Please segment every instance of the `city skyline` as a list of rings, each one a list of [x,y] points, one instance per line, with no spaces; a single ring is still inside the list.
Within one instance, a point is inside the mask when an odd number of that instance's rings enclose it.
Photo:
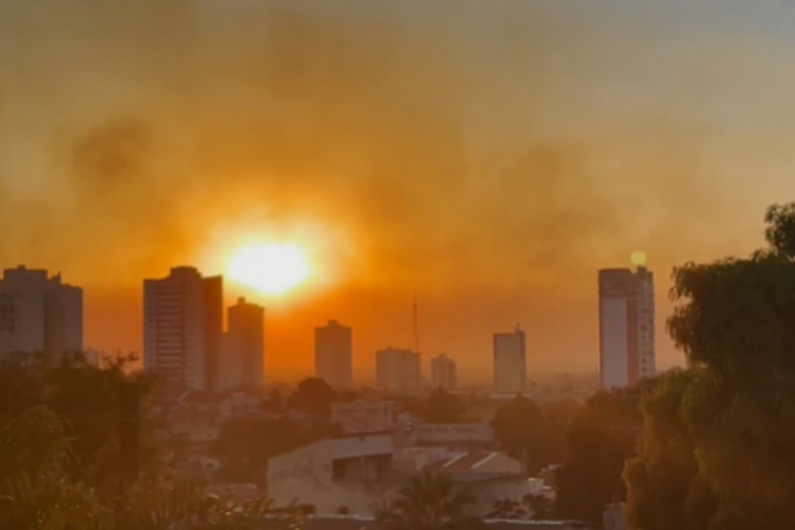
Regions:
[[[168,328],[173,320],[202,322],[193,332],[180,328],[180,335],[189,336],[193,333],[207,337],[200,340],[194,361],[190,361],[185,350],[192,341],[186,338],[179,352],[171,352],[182,357],[182,362],[199,362],[192,370],[201,382],[184,383],[189,387],[205,390],[253,387],[285,382],[285,374],[272,373],[270,381],[265,373],[265,307],[250,303],[245,297],[237,297],[235,305],[226,304],[223,290],[224,276],[203,277],[197,268],[183,265],[171,268],[170,274],[163,279],[144,279],[144,311],[143,342],[150,345],[150,365],[155,366],[160,355],[158,335],[169,334]],[[342,390],[379,383],[378,357],[384,348],[374,351],[374,372],[366,374],[354,369],[352,327],[342,325],[335,319],[329,319],[325,325],[314,328],[315,357],[313,375],[325,380],[335,388]],[[494,333],[493,349],[492,384],[495,390],[506,392],[530,390],[523,378],[548,374],[528,373],[524,331],[517,327],[513,333]],[[408,352],[420,358],[418,388],[435,387],[454,389],[458,385],[457,358],[390,347],[385,351]],[[11,285],[38,285],[41,281],[40,276],[56,287],[61,286],[59,274],[47,279],[47,271],[20,265],[13,269],[4,269],[7,281],[15,280]],[[515,336],[521,336],[522,370],[514,370],[515,361],[506,362],[501,372],[511,377],[521,372],[522,383],[500,386],[499,349],[514,351],[511,338]],[[77,337],[80,341],[80,348],[65,348],[71,351],[83,350],[94,355],[114,355],[82,344],[82,289],[64,284],[63,288],[80,293],[77,315],[70,321],[79,322]],[[602,281],[603,273],[630,273],[630,269],[604,269],[599,272],[600,282],[598,319],[602,322],[602,304],[606,285],[623,285],[620,278]],[[655,375],[654,348],[654,334],[650,333],[651,364],[621,386]],[[188,319],[189,310],[184,305],[191,297],[202,309]],[[650,325],[654,324],[654,306],[653,285],[649,279],[651,312]],[[604,345],[601,338],[599,361],[604,385]],[[475,382],[468,380],[465,385],[490,386],[485,379]],[[209,296],[211,309],[196,296]],[[145,368],[147,350],[138,354]],[[651,275],[643,265],[636,275]],[[43,334],[30,340],[46,341]],[[422,368],[426,359],[429,363],[427,371]],[[641,254],[646,260],[645,253],[634,253],[632,259]],[[606,332],[600,323],[600,337]],[[262,353],[252,358],[253,351]],[[190,297],[187,291],[197,291]],[[0,291],[5,292],[0,280]],[[166,300],[164,306],[158,298]],[[34,350],[21,348],[21,352]],[[359,352],[359,356],[372,354]],[[185,372],[179,378],[185,379]]]
[[[390,344],[413,344],[411,298],[416,290],[421,307],[420,339],[424,352],[454,351],[464,380],[488,371],[491,333],[517,321],[525,323],[538,349],[527,368],[534,372],[597,371],[599,325],[594,319],[593,270],[624,265],[629,252],[647,250],[661,292],[667,292],[673,266],[738,254],[757,246],[763,208],[789,193],[788,179],[795,161],[786,142],[795,121],[784,101],[790,91],[791,34],[782,24],[795,10],[764,0],[756,11],[733,0],[716,5],[704,0],[647,5],[623,0],[576,9],[573,2],[460,4],[443,16],[428,2],[363,3],[359,0],[326,7],[290,2],[198,2],[165,8],[100,9],[82,0],[37,10],[24,2],[3,2],[0,19],[3,119],[0,123],[0,209],[6,230],[0,261],[55,269],[86,289],[85,342],[102,351],[142,351],[140,278],[161,276],[172,264],[189,263],[212,275],[226,274],[242,249],[269,244],[300,246],[312,263],[306,282],[285,295],[263,295],[227,280],[230,304],[238,295],[269,308],[268,370],[296,377],[311,373],[312,337],[303,332],[332,315],[355,328],[362,353]],[[660,297],[657,360],[661,368],[683,363],[663,329],[671,302]],[[374,361],[357,352],[356,370],[371,373]]]
[[[764,530],[795,527],[795,461],[790,462],[795,404],[795,156],[795,3],[782,0],[622,0],[537,2],[522,0],[0,0],[0,510],[0,530],[183,530],[283,528],[294,530]]]

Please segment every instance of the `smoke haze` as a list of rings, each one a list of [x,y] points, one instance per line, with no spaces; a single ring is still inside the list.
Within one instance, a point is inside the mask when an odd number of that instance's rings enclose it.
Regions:
[[[357,363],[366,376],[376,348],[411,344],[411,292],[420,292],[422,351],[431,356],[444,351],[459,358],[466,379],[490,369],[490,335],[521,322],[528,332],[532,370],[596,369],[596,269],[627,264],[631,250],[647,250],[657,277],[661,337],[670,268],[680,262],[748,252],[757,245],[763,207],[785,199],[791,111],[776,105],[794,88],[784,61],[766,51],[785,49],[784,37],[720,20],[708,29],[682,19],[710,21],[714,4],[675,2],[664,8],[612,2],[601,8],[568,1],[543,8],[534,2],[414,1],[144,1],[117,3],[89,0],[31,2],[12,0],[0,4],[0,219],[5,229],[0,262],[61,269],[66,280],[87,287],[88,344],[104,348],[141,348],[140,281],[181,263],[197,264],[207,274],[223,273],[225,260],[241,241],[262,236],[306,240],[325,274],[314,290],[292,300],[262,300],[268,309],[267,366],[275,376],[309,371],[312,327],[332,317],[354,326]],[[660,338],[661,365],[679,361],[666,338]]]

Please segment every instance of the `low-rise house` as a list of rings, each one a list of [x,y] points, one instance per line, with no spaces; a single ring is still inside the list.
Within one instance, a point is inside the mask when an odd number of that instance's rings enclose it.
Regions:
[[[394,481],[390,481],[394,448],[391,433],[376,434],[343,436],[318,441],[270,459],[267,471],[267,494],[278,505],[286,505],[294,502],[300,505],[312,506],[314,513],[325,515],[344,513],[370,515],[383,504],[382,491],[385,483],[390,491]]]
[[[409,448],[396,451],[392,433],[343,436],[321,440],[273,458],[268,462],[267,479],[267,495],[279,505],[294,503],[305,506],[318,515],[350,514],[371,516],[386,507],[409,477],[424,470],[448,476],[456,483],[471,490],[478,498],[476,514],[484,516],[491,510],[495,501],[509,499],[517,501],[532,490],[531,484],[522,472],[522,464],[503,453],[492,451],[468,452],[453,452],[440,448]]]

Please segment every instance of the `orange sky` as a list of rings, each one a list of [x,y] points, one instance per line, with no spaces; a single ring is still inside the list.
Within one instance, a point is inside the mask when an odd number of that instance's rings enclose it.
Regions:
[[[61,270],[66,280],[86,287],[86,345],[107,350],[141,348],[141,278],[164,276],[173,265],[195,264],[208,274],[223,273],[231,253],[248,241],[296,241],[308,250],[322,275],[295,296],[269,299],[227,283],[229,300],[243,293],[267,307],[267,369],[271,380],[310,372],[313,327],[332,317],[354,326],[355,356],[362,380],[371,377],[374,350],[390,345],[410,347],[412,291],[419,296],[421,349],[427,356],[445,352],[458,358],[465,381],[491,378],[491,334],[521,323],[528,333],[529,365],[533,373],[597,369],[596,269],[627,265],[631,250],[645,249],[657,277],[660,366],[682,362],[663,333],[669,272],[675,264],[750,252],[759,243],[764,206],[790,199],[793,78],[788,71],[793,49],[790,39],[760,24],[740,24],[682,2],[655,9],[608,1],[603,8],[564,1],[544,10],[532,1],[376,2],[260,1],[140,1],[127,5],[89,0],[35,3],[10,0],[0,6],[0,222],[4,228],[0,262]]]

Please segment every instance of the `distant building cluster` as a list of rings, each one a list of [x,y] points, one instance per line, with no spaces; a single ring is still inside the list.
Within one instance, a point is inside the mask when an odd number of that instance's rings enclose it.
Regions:
[[[162,384],[177,389],[184,388],[211,392],[260,387],[264,384],[264,309],[241,298],[236,305],[229,308],[227,313],[228,329],[223,332],[223,278],[219,276],[204,278],[195,267],[175,267],[166,278],[144,280],[144,368],[158,375]]]
[[[223,276],[203,277],[195,267],[173,267],[167,277],[144,280],[144,369],[157,374],[162,384],[176,388],[215,392],[262,387],[265,383],[264,308],[240,298],[237,304],[227,309],[227,327],[224,331]],[[52,358],[70,352],[85,352],[83,341],[83,292],[81,288],[63,283],[60,274],[50,277],[46,270],[19,267],[4,271],[0,286],[0,355],[15,353],[40,353]],[[642,263],[636,263],[638,269],[603,269],[598,272],[599,370],[602,389],[625,388],[656,374],[655,339],[655,303],[653,275]],[[375,352],[375,381],[377,391],[393,394],[416,394],[428,388],[454,390],[459,386],[456,360],[444,353],[429,360],[429,379],[423,379],[422,356],[417,350],[389,347]],[[354,389],[353,330],[333,319],[314,329],[315,375],[339,391]],[[493,334],[493,391],[508,395],[527,391],[527,335],[518,325],[514,331]]]

